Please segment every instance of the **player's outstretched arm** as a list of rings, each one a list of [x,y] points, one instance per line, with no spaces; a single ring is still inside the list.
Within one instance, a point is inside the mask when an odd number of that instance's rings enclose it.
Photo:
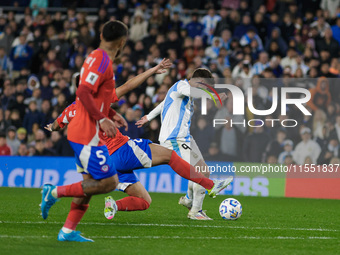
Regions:
[[[118,98],[119,98],[131,91],[139,86],[147,79],[154,74],[161,74],[167,71],[165,70],[169,68],[170,68],[172,64],[170,60],[164,58],[158,65],[148,70],[129,80],[121,86],[116,89],[116,94]]]
[[[54,122],[49,124],[44,127],[45,129],[51,132],[53,131],[57,131],[61,130],[61,126],[60,128],[58,121],[56,119]]]
[[[148,122],[150,121],[159,115],[160,115],[161,112],[164,105],[164,99],[157,107],[152,110],[149,114],[144,116],[139,120],[137,121],[135,125],[139,128],[140,128]]]

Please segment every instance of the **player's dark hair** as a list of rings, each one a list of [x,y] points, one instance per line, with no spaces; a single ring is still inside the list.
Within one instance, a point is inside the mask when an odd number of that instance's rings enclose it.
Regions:
[[[199,68],[195,70],[191,78],[199,78],[204,79],[204,82],[210,85],[214,85],[215,83],[214,78],[212,74],[208,69],[204,68]]]
[[[104,37],[105,41],[110,41],[108,42],[114,41],[128,35],[128,29],[126,25],[123,22],[119,21],[109,21],[104,24],[102,31],[103,39]]]
[[[212,73],[207,69],[203,68],[199,68],[195,70],[191,78],[204,78],[209,79],[213,78]]]

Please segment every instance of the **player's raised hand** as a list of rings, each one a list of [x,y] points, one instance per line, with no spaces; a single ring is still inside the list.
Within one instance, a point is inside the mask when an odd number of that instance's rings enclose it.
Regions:
[[[113,120],[115,124],[116,124],[118,128],[123,127],[125,127],[125,131],[128,131],[128,126],[127,122],[124,118],[123,116],[118,113],[117,113],[113,116]]]
[[[161,74],[166,72],[166,69],[170,68],[172,66],[172,62],[168,59],[166,59],[164,58],[158,65],[154,67],[155,69],[155,73],[157,74]]]
[[[107,118],[105,118],[100,124],[100,128],[105,132],[106,136],[111,137],[109,138],[115,137],[116,133],[117,133],[116,126],[114,122]]]
[[[135,125],[139,128],[140,128],[149,121],[146,116],[147,115],[143,116],[140,120],[137,121]]]
[[[49,123],[51,124],[46,125],[44,128],[49,131],[52,132],[52,127],[53,123]]]

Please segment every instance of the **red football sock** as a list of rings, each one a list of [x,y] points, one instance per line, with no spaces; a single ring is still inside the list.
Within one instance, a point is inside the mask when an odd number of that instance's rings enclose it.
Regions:
[[[57,187],[57,196],[58,198],[63,197],[84,197],[86,196],[84,193],[82,186],[82,182],[78,182],[70,185],[58,186]]]
[[[63,227],[74,230],[76,229],[76,227],[81,220],[83,216],[87,210],[89,206],[89,204],[81,204],[79,205],[73,202],[71,204],[71,208],[65,223]]]
[[[127,196],[129,197],[126,197],[117,201],[116,202],[118,209],[118,211],[136,211],[140,210],[140,211],[148,209],[150,205],[147,201],[142,198],[131,196]]]
[[[172,151],[170,162],[168,163],[171,168],[178,174],[182,177],[186,179],[190,180],[201,185],[202,186],[206,189],[211,189],[214,185],[213,181],[206,177],[201,173],[196,171],[194,167],[180,157],[178,155],[175,151]]]

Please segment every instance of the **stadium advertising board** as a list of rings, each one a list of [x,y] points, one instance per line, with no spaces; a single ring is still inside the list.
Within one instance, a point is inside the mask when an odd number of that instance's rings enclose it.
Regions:
[[[226,195],[235,195],[273,197],[294,197],[327,198],[340,199],[340,188],[337,184],[340,178],[334,178],[322,176],[324,178],[315,178],[282,172],[278,173],[263,172],[264,164],[237,163],[208,161],[209,169],[212,170],[211,178],[220,178],[226,175],[233,175],[234,179],[233,183],[220,193]],[[81,180],[81,175],[76,172],[73,158],[65,157],[1,157],[0,170],[0,187],[11,187],[40,188],[43,183],[51,183],[55,185],[63,185],[73,183]],[[185,193],[187,189],[187,181],[174,173],[170,167],[166,165],[155,167],[135,171],[143,186],[150,192],[177,193]],[[255,169],[256,167],[262,171],[251,171],[251,168]],[[222,168],[216,168],[217,165]]]

